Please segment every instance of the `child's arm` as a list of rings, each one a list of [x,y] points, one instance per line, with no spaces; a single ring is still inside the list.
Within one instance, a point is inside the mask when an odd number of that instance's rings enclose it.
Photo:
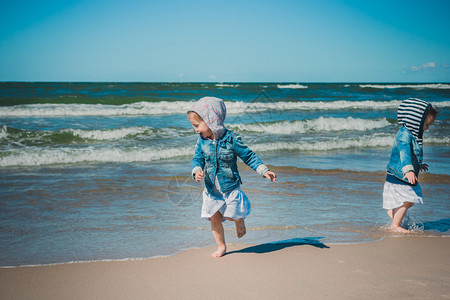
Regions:
[[[233,140],[234,148],[236,153],[243,161],[246,164],[255,171],[259,173],[263,177],[265,177],[272,181],[276,181],[276,174],[270,171],[269,169],[253,151],[246,145],[242,141],[241,137],[237,134],[233,134],[235,135]]]
[[[412,152],[411,148],[412,142],[412,138],[408,135],[401,135],[396,137],[399,139],[397,140],[401,165],[402,166],[401,170],[404,176],[403,179],[407,179],[410,184],[415,184],[418,179],[417,178],[412,161]]]
[[[192,159],[192,172],[191,172],[194,179],[198,182],[202,180],[204,175],[203,169],[205,165],[204,157],[202,152],[201,150],[200,141],[200,137],[196,145],[194,155]]]

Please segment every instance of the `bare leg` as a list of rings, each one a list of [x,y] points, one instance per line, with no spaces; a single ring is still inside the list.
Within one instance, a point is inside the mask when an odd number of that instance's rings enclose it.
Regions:
[[[224,229],[222,224],[222,220],[223,216],[220,212],[216,212],[210,219],[211,223],[211,229],[215,240],[218,247],[217,251],[211,254],[211,256],[216,257],[222,257],[226,252],[226,247],[224,233]]]
[[[243,218],[241,218],[235,221],[235,222],[237,237],[239,238],[243,237],[246,233],[246,229],[245,222]]]
[[[390,209],[388,210],[387,211],[388,216],[391,218],[392,221],[393,217],[393,209]]]
[[[404,202],[404,204],[403,205],[392,210],[393,217],[392,219],[391,230],[395,232],[406,233],[410,233],[410,231],[405,229],[400,226],[403,219],[405,215],[407,210],[412,206],[412,202]]]
[[[237,220],[231,219],[233,218],[226,217],[227,220],[235,222],[237,237],[239,238],[243,237],[246,233],[246,229],[245,222],[243,218],[241,218]]]

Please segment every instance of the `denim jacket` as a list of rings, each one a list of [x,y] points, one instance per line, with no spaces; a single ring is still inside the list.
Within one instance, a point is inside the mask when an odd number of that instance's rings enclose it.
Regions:
[[[257,155],[243,143],[239,135],[225,128],[225,132],[219,140],[211,140],[200,137],[197,142],[194,155],[192,161],[192,176],[199,170],[204,170],[205,174],[205,186],[208,192],[214,194],[216,178],[219,184],[221,193],[227,193],[240,186],[242,182],[238,171],[237,162],[237,157],[239,157],[251,168],[256,171],[262,176],[269,170]]]
[[[412,170],[418,178],[419,174],[420,166],[422,164],[423,158],[423,152],[422,147],[416,140],[410,131],[406,127],[402,126],[398,132],[395,138],[389,162],[387,166],[387,172],[403,182],[408,183],[407,179],[403,179],[406,173]]]
[[[422,140],[423,142],[423,127],[429,108],[430,110],[431,104],[423,100],[415,98],[404,99],[397,110],[398,123],[402,125],[395,138],[389,162],[387,166],[387,176],[386,180],[393,183],[402,184],[409,184],[408,179],[403,179],[407,172],[413,171],[418,179],[420,169],[423,159]]]

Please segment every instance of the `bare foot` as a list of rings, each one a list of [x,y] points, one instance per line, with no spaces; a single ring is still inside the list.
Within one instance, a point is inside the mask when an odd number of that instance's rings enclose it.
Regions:
[[[218,248],[215,252],[210,255],[213,257],[214,257],[218,258],[224,256],[226,252],[226,248]]]
[[[411,231],[405,229],[399,226],[390,225],[392,226],[390,227],[391,231],[401,233],[410,233]]]
[[[387,213],[390,218],[393,219],[393,211],[394,210],[390,209],[386,211],[388,212]]]
[[[245,223],[243,218],[241,218],[236,221],[235,221],[237,237],[239,238],[243,237],[246,233],[246,228]]]

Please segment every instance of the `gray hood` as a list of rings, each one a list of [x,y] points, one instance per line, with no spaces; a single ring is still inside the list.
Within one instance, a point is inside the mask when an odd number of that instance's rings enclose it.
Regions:
[[[204,121],[214,134],[214,138],[217,140],[221,138],[226,130],[224,123],[223,125],[226,115],[226,107],[224,101],[221,99],[213,97],[204,97],[199,100],[193,104],[191,110],[197,113]]]

